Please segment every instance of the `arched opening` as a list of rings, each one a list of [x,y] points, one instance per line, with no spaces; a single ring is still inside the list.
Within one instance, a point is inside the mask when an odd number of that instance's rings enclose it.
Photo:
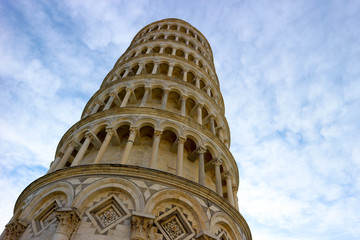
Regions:
[[[182,38],[179,38],[179,42],[182,43],[186,44],[186,40]]]
[[[176,173],[176,165],[177,153],[176,144],[177,136],[173,131],[169,130],[164,130],[161,136],[161,140],[160,142],[158,155],[157,164],[157,168],[164,171],[174,174]]]
[[[196,159],[196,152],[197,146],[195,142],[192,138],[188,136],[184,144],[184,158],[183,171],[183,175],[184,177],[193,181],[196,182],[198,181],[198,159]]]
[[[195,60],[193,55],[189,54],[188,56],[188,60],[192,62],[194,62],[194,60]]]
[[[153,139],[154,130],[153,127],[149,126],[144,126],[140,128],[139,132],[138,141],[135,141],[133,148],[130,155],[130,163],[135,165],[144,167],[148,167],[150,162],[152,149]]]
[[[167,38],[170,40],[171,40],[175,41],[176,37],[173,35],[171,35]]]
[[[153,53],[159,53],[160,51],[160,47],[157,47],[153,48]]]
[[[182,68],[178,66],[174,66],[172,73],[172,77],[174,77],[180,80],[182,79],[183,70]]]
[[[186,33],[186,29],[184,27],[180,27],[180,32]]]
[[[148,105],[149,105],[149,107],[159,108],[159,107],[161,104],[161,102],[163,94],[164,91],[160,88],[157,87],[157,88],[152,89],[151,94],[151,100]]]
[[[176,50],[176,55],[175,53],[176,56],[184,58],[185,54],[184,53],[182,50]]]
[[[162,63],[159,65],[158,74],[163,75],[167,75],[168,73],[169,65],[165,63]]]
[[[195,81],[195,76],[192,72],[188,72],[187,75],[187,82],[194,85]]]
[[[147,73],[147,74],[151,74],[153,70],[154,66],[154,63],[148,63],[146,64],[145,65],[145,69]]]
[[[181,104],[180,98],[181,98],[180,94],[176,92],[172,91],[171,91],[168,96],[167,106],[166,110],[167,109],[175,113],[180,114]]]
[[[144,47],[141,51],[141,54],[146,54],[147,50],[146,46],[145,49]]]
[[[164,49],[164,53],[167,54],[172,54],[172,49],[173,48],[167,47]]]

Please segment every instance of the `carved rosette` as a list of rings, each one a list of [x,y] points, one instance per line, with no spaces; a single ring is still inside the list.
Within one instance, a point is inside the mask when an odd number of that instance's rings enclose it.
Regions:
[[[15,219],[17,220],[11,222],[5,226],[5,234],[3,239],[6,240],[15,240],[20,239],[21,236],[26,229],[27,225],[26,223],[18,219]]]

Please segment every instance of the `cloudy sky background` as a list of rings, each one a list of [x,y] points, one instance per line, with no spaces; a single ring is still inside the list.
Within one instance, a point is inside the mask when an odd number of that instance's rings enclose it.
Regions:
[[[208,40],[214,53],[216,68],[226,106],[226,116],[230,125],[232,137],[231,150],[238,163],[240,174],[239,204],[241,213],[247,220],[255,240],[295,240],[342,239],[353,240],[360,238],[360,15],[360,1],[299,1],[295,0],[281,1],[104,1],[11,1],[2,0],[0,5],[0,189],[2,197],[0,203],[0,232],[11,217],[15,201],[23,189],[32,181],[45,174],[54,156],[58,141],[71,125],[78,121],[85,104],[98,89],[103,79],[140,29],[153,21],[173,17],[187,21],[201,31]]]

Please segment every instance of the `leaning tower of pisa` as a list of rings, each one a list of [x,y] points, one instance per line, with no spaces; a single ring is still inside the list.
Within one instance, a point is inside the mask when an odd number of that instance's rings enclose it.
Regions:
[[[150,24],[139,31],[127,49],[104,79],[99,89],[86,104],[81,119],[64,134],[57,147],[55,157],[47,174],[30,184],[21,194],[16,202],[13,216],[2,235],[2,239],[39,239],[67,240],[71,239],[88,240],[102,239],[145,240],[149,239],[162,240],[210,239],[252,240],[251,231],[238,209],[237,193],[239,184],[239,175],[236,163],[230,151],[230,131],[224,112],[224,104],[215,70],[212,51],[206,39],[196,28],[179,19],[165,19]]]

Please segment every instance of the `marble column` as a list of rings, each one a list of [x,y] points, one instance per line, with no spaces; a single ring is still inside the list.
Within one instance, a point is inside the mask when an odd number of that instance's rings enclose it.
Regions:
[[[220,167],[222,163],[222,160],[219,158],[215,158],[213,161],[213,162],[215,169],[216,188],[216,192],[221,196],[223,197],[222,180],[221,178]]]
[[[205,169],[204,158],[204,154],[206,151],[206,149],[202,147],[200,147],[195,151],[198,153],[199,165],[198,181],[201,185],[205,186]]]
[[[129,100],[130,96],[131,92],[132,94],[132,89],[130,88],[126,88],[126,93],[122,102],[120,106],[121,107],[126,107],[127,104]]]
[[[141,63],[139,65],[138,71],[137,69],[136,75],[142,74],[141,73],[142,69],[143,70],[144,65],[145,64]]]
[[[201,126],[202,124],[202,107],[204,107],[200,104],[198,104],[197,109],[197,121]]]
[[[186,115],[186,101],[187,97],[186,96],[182,96],[181,99],[181,115],[184,116]]]
[[[80,221],[80,218],[75,208],[62,208],[55,211],[55,216],[57,220],[57,226],[55,234],[53,235],[52,240],[69,240],[70,238],[77,226]]]
[[[177,156],[176,174],[176,175],[181,176],[183,176],[182,171],[183,173],[183,158],[184,144],[187,138],[179,137],[177,141],[178,141]]]
[[[71,165],[71,167],[79,165],[83,158],[91,142],[93,137],[91,133],[89,132],[88,131],[85,135],[85,140],[73,161]]]
[[[148,97],[151,89],[150,87],[146,87],[145,90],[145,92],[143,96],[142,100],[140,104],[140,107],[145,107],[147,102]]]
[[[219,129],[219,139],[223,142],[224,142],[224,138],[223,129],[222,127],[220,128]]]
[[[227,197],[229,202],[233,207],[234,205],[233,193],[232,186],[232,175],[230,171],[226,171],[225,173],[224,171],[224,177],[226,178],[227,190]]]
[[[165,109],[164,110],[166,109],[166,105],[167,103],[169,90],[165,89],[164,90],[164,91],[161,102],[161,109]]]
[[[129,156],[135,139],[137,131],[137,128],[133,127],[130,128],[130,133],[125,147],[121,162],[121,164],[127,164],[128,162]]]
[[[109,94],[110,96],[103,110],[108,110],[111,106],[115,98],[115,94],[117,93],[111,93]]]
[[[69,159],[72,153],[75,148],[76,144],[74,141],[73,141],[68,144],[67,149],[65,152],[63,156],[59,162],[56,166],[54,171],[55,171],[64,167],[66,163]]]
[[[158,67],[158,63],[154,63],[154,66],[151,74],[156,74],[157,72]]]
[[[113,128],[107,128],[106,131],[106,136],[100,148],[94,161],[94,164],[96,164],[100,163],[107,148],[113,136],[114,132]]]
[[[185,70],[183,74],[183,81],[186,82],[187,82],[187,78],[188,70]]]
[[[157,131],[154,131],[153,139],[152,152],[150,161],[149,166],[151,168],[156,168],[157,162],[157,157],[158,153],[159,145],[161,139],[162,131],[155,130]]]
[[[103,103],[99,100],[97,102],[96,100],[95,106],[90,114],[94,114],[98,111],[100,107]]]
[[[172,75],[173,70],[174,66],[175,65],[169,65],[169,67],[168,71],[167,76],[171,77]]]
[[[210,116],[210,121],[209,119],[210,123],[210,131],[214,134],[216,134],[215,125],[215,123],[214,116]]]
[[[56,155],[56,156],[55,160],[51,162],[50,167],[47,173],[48,173],[52,172],[55,168],[56,166],[59,162],[63,156],[64,154],[62,152],[58,152]]]
[[[237,210],[239,210],[238,203],[237,191],[237,187],[238,186],[234,185],[232,187],[233,192],[234,204],[234,205]]]

